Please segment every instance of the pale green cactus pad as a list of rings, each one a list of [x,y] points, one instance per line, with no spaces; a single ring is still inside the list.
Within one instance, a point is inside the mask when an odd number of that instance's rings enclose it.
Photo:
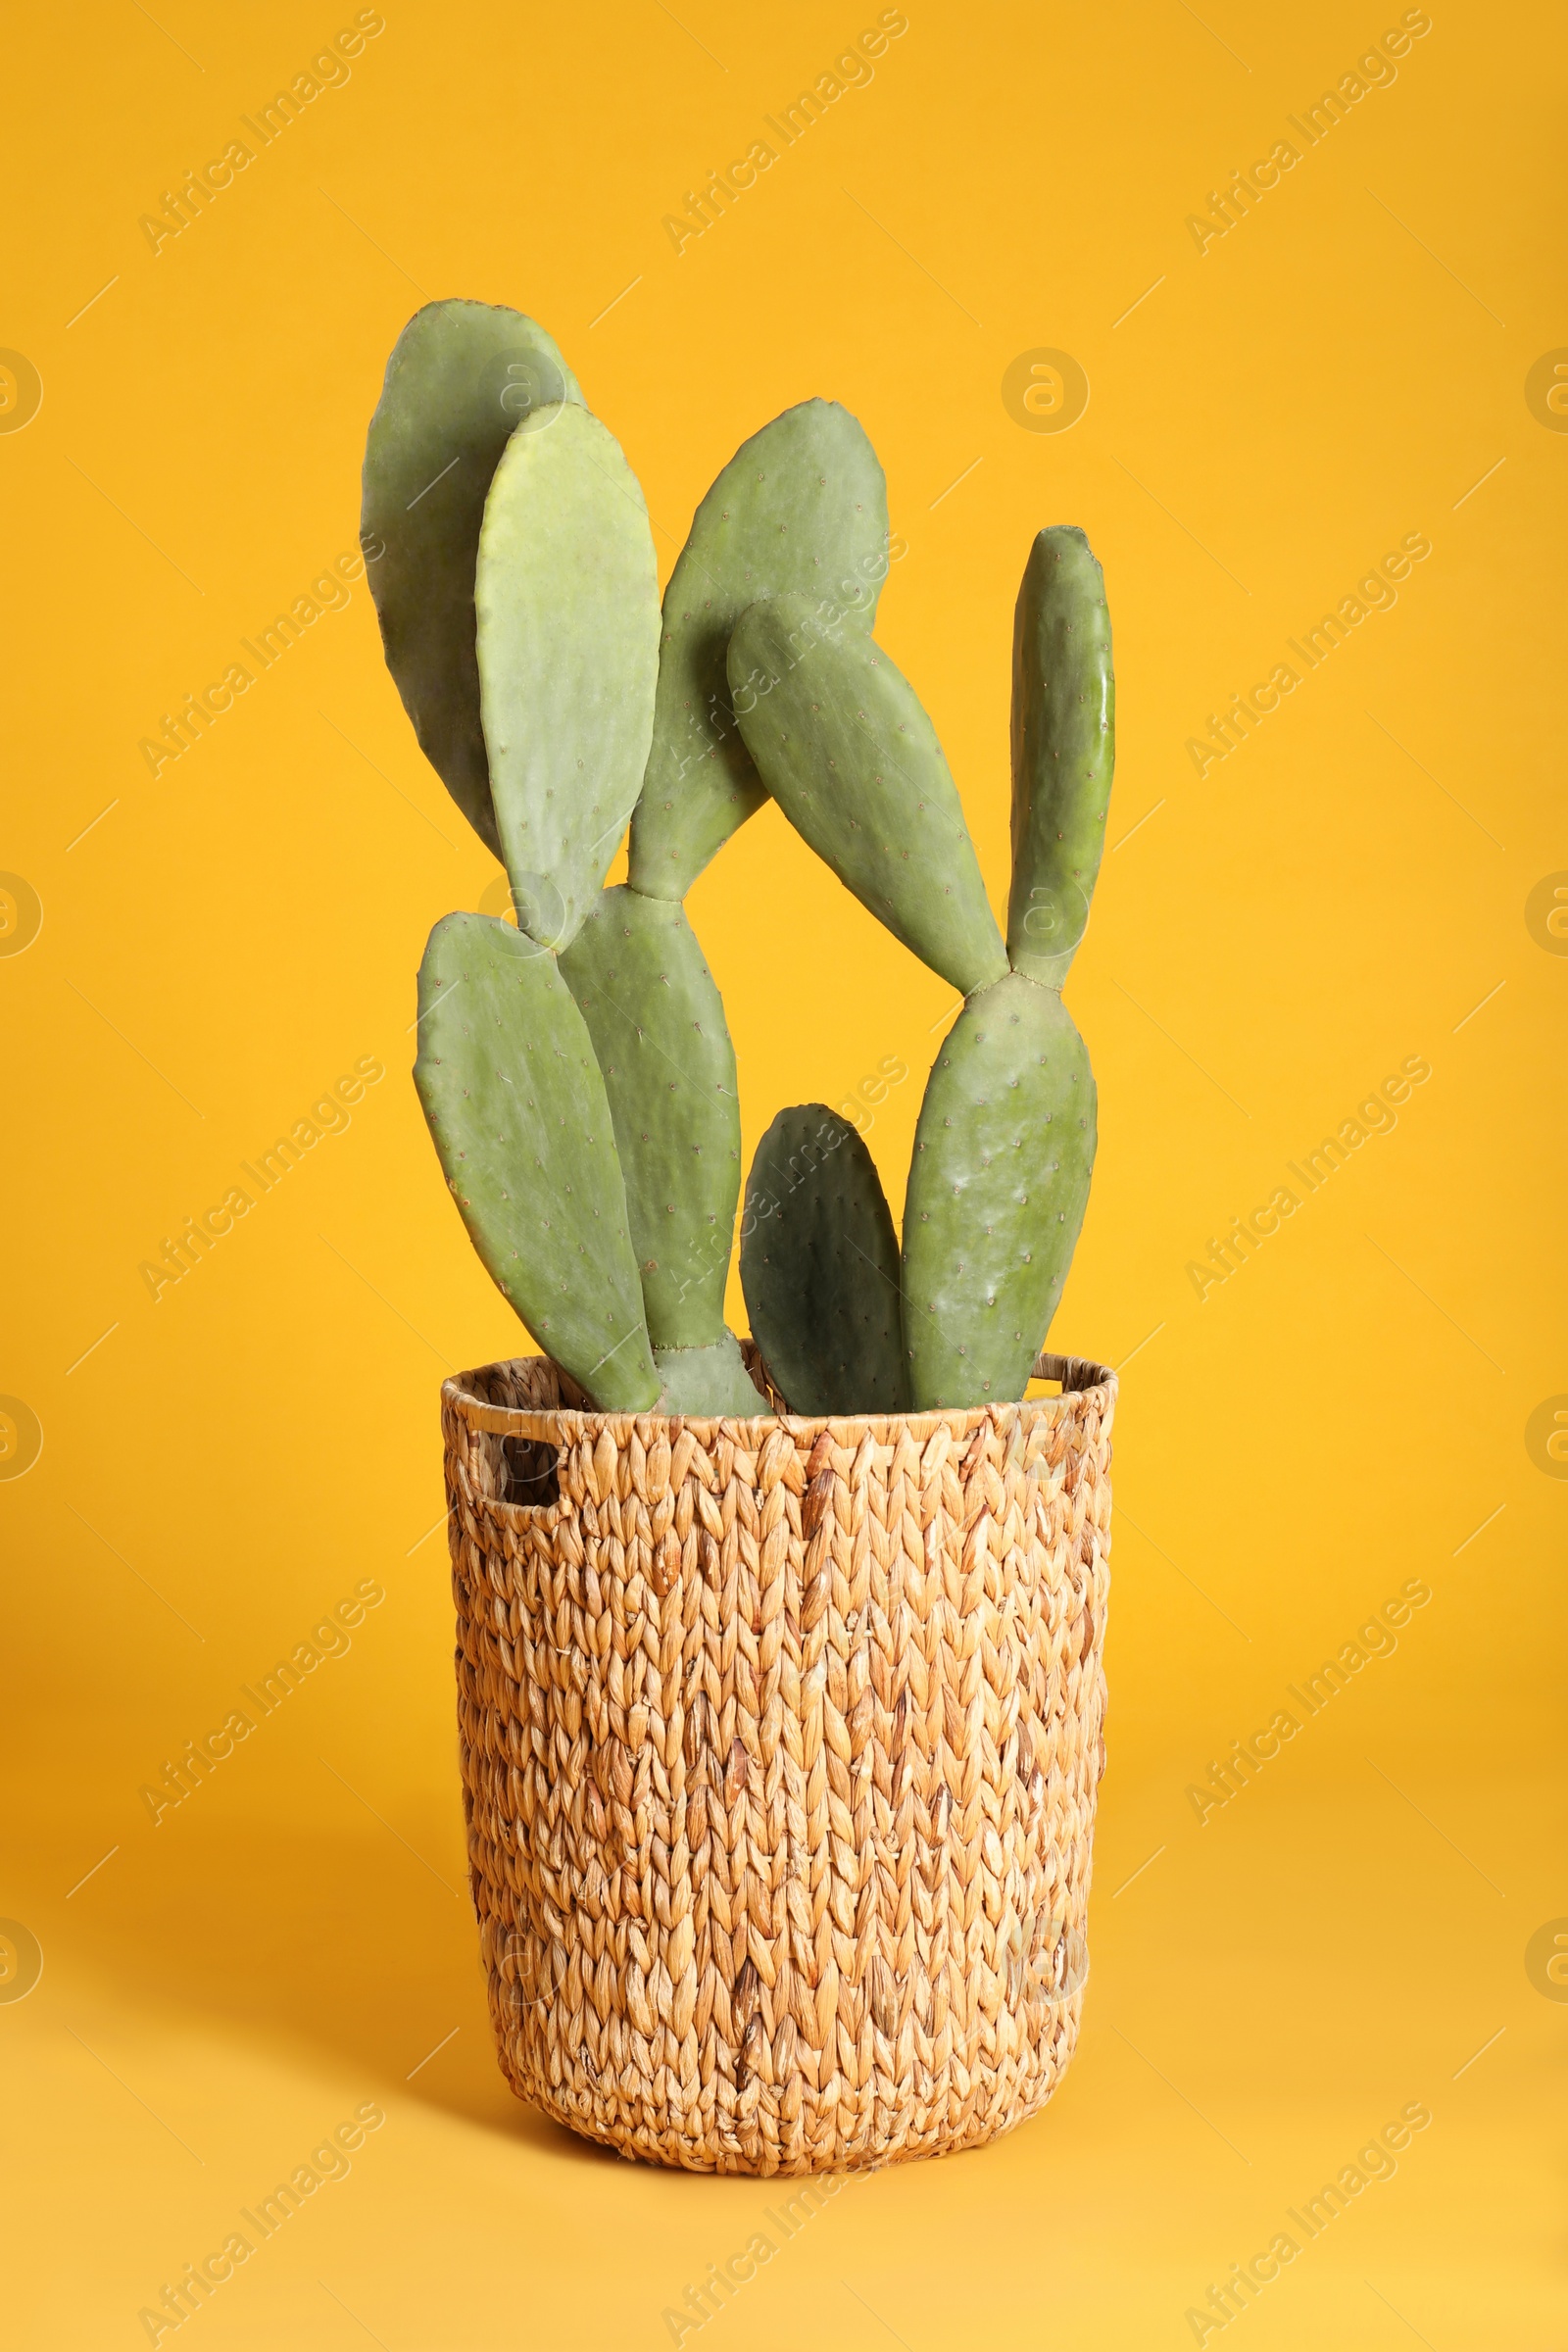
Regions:
[[[452,1192],[482,1262],[540,1343],[604,1410],[644,1411],[658,1404],[661,1387],[648,1340],[610,1107],[587,1028],[552,956],[504,921],[456,912],[435,925],[420,967],[416,1084]]]
[[[1013,968],[1059,989],[1088,922],[1090,902],[1100,866],[1114,761],[1114,695],[1110,626],[1102,571],[1080,528],[1058,525],[1039,533],[1031,549],[1015,609],[1011,716],[1013,870],[1008,915],[1008,956]]]
[[[519,927],[557,951],[569,945],[602,886],[638,796],[651,735],[660,627],[656,561],[643,495],[612,433],[582,407],[563,402],[536,410],[514,433],[495,471],[480,536],[475,590],[481,703],[496,818]]]
[[[893,1222],[874,1163],[855,1128],[822,1103],[789,1107],[778,1114],[759,1144],[748,1180],[741,1248],[741,1277],[753,1332],[770,1373],[793,1412],[814,1416],[897,1412],[907,1402],[901,1331],[899,1251]]]
[[[426,306],[406,325],[389,359],[381,398],[369,426],[363,474],[362,544],[388,664],[422,749],[474,828],[498,857],[501,845],[492,811],[475,654],[474,574],[481,522],[492,478],[508,439],[520,421],[546,403],[581,400],[578,386],[553,340],[536,322],[510,309],[453,299]]]
[[[726,839],[767,797],[730,710],[725,659],[731,631],[743,609],[757,600],[794,591],[851,626],[869,633],[888,561],[888,523],[884,473],[858,421],[838,404],[812,399],[786,412],[742,445],[703,499],[665,593],[654,737],[643,793],[632,826],[629,880],[642,892],[678,901]]]
[[[1095,1082],[1083,1043],[1057,993],[1016,973],[972,996],[935,1059],[919,1116],[905,1211],[903,1260],[904,1327],[911,1401],[915,1407],[973,1405],[1021,1397],[1062,1291],[1087,1203],[1097,1139]]]
[[[759,769],[789,820],[861,903],[941,975],[965,994],[1001,977],[1008,966],[954,782],[933,728],[914,692],[883,649],[858,632],[822,628],[808,600],[785,596],[747,610],[730,640],[729,670],[737,716]]]
[[[706,1348],[722,1340],[724,1298],[741,1179],[740,1121],[735,1060],[719,995],[682,906],[620,887],[602,893],[560,966],[586,1022],[610,1101],[650,1335],[656,1349]]]
[[[726,1329],[718,1341],[699,1348],[655,1349],[655,1361],[662,1386],[661,1412],[699,1417],[758,1418],[769,1414],[771,1407],[747,1373],[737,1339]]]

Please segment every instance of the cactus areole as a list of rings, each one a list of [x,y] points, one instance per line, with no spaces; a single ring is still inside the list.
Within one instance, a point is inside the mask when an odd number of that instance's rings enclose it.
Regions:
[[[508,876],[516,924],[460,910],[436,923],[419,971],[416,1086],[452,1193],[481,1260],[536,1340],[601,1410],[751,1417],[770,1411],[723,1316],[743,1176],[736,1066],[721,1000],[682,903],[692,881],[767,797],[854,896],[965,999],[936,1056],[919,1116],[900,1242],[872,1158],[852,1127],[821,1103],[782,1108],[757,1148],[740,1221],[740,1276],[753,1335],[777,1394],[804,1415],[885,1413],[1020,1399],[1059,1300],[1087,1205],[1096,1146],[1096,1083],[1060,988],[1084,932],[1102,853],[1115,744],[1110,631],[1102,571],[1081,529],[1055,525],[1033,539],[1016,606],[1012,672],[1012,867],[1005,939],[993,913],[955,782],[917,694],[871,634],[889,548],[885,477],[863,430],[836,403],[805,401],[745,441],[702,501],[661,605],[647,509],[637,480],[545,330],[512,310],[453,299],[419,311],[393,350],[365,455],[363,536],[388,664],[424,753]],[[629,824],[628,882],[604,887]]]

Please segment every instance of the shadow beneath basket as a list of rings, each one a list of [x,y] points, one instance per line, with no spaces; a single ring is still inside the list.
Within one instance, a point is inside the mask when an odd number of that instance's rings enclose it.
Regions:
[[[287,2046],[369,2075],[373,2083],[565,2162],[611,2167],[624,2159],[568,2132],[512,2094],[499,2070],[480,1970],[478,1933],[450,1824],[415,1826],[412,1845],[389,1826],[334,1836],[172,1815],[126,1853],[132,1867],[105,1873],[82,1958],[113,1979],[118,1994],[270,2044],[280,2055]]]

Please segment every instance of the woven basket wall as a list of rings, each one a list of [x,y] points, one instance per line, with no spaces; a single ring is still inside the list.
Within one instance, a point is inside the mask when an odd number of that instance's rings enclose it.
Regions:
[[[976,2145],[1040,2110],[1072,2054],[1080,2013],[1094,1813],[1102,1746],[1113,1373],[1078,1359],[1040,1359],[1063,1393],[1017,1404],[866,1419],[675,1420],[570,1410],[565,1377],[544,1357],[495,1364],[444,1384],[443,1420],[458,1634],[457,1673],[470,1869],[501,2065],[514,2089],[576,2131],[630,2154],[698,2170],[764,2174],[853,2169]]]

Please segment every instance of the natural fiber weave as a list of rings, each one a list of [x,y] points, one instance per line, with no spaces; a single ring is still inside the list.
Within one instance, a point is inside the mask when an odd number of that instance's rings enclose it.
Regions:
[[[1063,1391],[1019,1404],[860,1419],[696,1420],[563,1409],[564,1376],[544,1357],[496,1364],[445,1383],[443,1404],[470,1873],[502,2067],[514,2089],[582,2134],[667,2165],[762,2175],[858,2168],[978,2144],[1039,2111],[1068,2061],[1079,2025],[1096,1787],[1102,1770],[1112,1372],[1080,1360],[1043,1357],[1037,1371]]]

